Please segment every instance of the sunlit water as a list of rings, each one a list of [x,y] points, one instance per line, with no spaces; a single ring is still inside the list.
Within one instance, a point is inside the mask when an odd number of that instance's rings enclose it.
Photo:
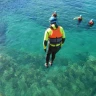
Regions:
[[[96,25],[92,26],[94,27],[88,28],[87,25],[88,21],[93,18],[95,23],[96,21],[96,1],[94,0],[66,0],[57,0],[53,1],[43,0],[0,0],[0,51],[1,49],[0,54],[5,54],[9,55],[11,54],[15,60],[18,60],[17,57],[20,58],[17,56],[21,56],[22,60],[20,61],[16,61],[19,67],[19,63],[22,64],[22,68],[24,67],[23,64],[25,61],[23,61],[23,57],[26,52],[26,54],[30,54],[34,57],[31,57],[36,59],[31,62],[27,60],[29,60],[30,59],[26,59],[27,64],[28,62],[28,66],[26,63],[26,68],[32,63],[42,67],[43,66],[41,75],[43,74],[42,78],[44,75],[47,79],[43,78],[43,79],[52,85],[51,87],[49,91],[50,95],[36,95],[39,91],[36,93],[37,92],[33,92],[36,91],[37,86],[38,85],[32,85],[36,87],[34,91],[33,90],[31,94],[31,90],[33,88],[28,89],[26,88],[27,91],[24,93],[24,89],[23,91],[22,87],[18,93],[18,96],[53,96],[54,93],[51,92],[56,91],[57,91],[56,86],[55,86],[51,84],[51,80],[47,81],[48,79],[52,78],[51,73],[52,72],[52,73],[56,74],[57,71],[57,74],[59,69],[58,66],[59,64],[63,65],[62,62],[66,58],[75,62],[76,61],[80,60],[82,61],[83,60],[81,55],[84,54],[84,56],[91,56],[95,58],[96,56]],[[57,54],[55,63],[53,67],[55,67],[47,70],[47,74],[45,68],[44,70],[45,56],[46,55],[43,49],[43,39],[45,30],[49,27],[49,18],[54,11],[57,11],[58,17],[58,25],[61,25],[64,29],[66,36],[66,40],[60,51]],[[20,89],[19,88],[23,83],[16,89],[14,90],[9,89],[9,92],[10,90],[16,95],[9,95],[12,93],[10,92],[8,93],[7,86],[10,87],[11,89],[11,85],[9,86],[7,81],[7,84],[3,85],[5,86],[1,91],[2,94],[3,92],[7,96],[17,96],[15,91]],[[79,26],[77,26],[77,21],[72,19],[75,17],[80,15],[80,13],[83,17],[83,20]],[[58,90],[57,95],[55,96],[61,96]],[[45,89],[42,87],[43,92],[45,90],[46,92],[46,87]],[[34,84],[34,82],[37,84],[38,80],[36,82],[34,80],[33,84]],[[20,53],[16,54],[15,51]],[[46,74],[49,76],[50,77],[46,77]],[[20,55],[21,52],[24,55]],[[40,67],[39,69],[38,73],[40,71]],[[1,80],[1,82],[3,78],[2,76]],[[43,85],[42,84],[39,86],[38,84],[39,87]],[[32,68],[37,71],[36,67],[36,69]],[[81,96],[79,95],[74,95],[77,96]],[[54,69],[53,73],[52,71],[53,69]],[[19,84],[22,80],[19,82],[18,80]],[[2,87],[1,83],[0,87]],[[54,90],[51,88],[55,88]],[[30,80],[33,78],[29,77],[31,78]],[[48,85],[47,88],[48,90]]]

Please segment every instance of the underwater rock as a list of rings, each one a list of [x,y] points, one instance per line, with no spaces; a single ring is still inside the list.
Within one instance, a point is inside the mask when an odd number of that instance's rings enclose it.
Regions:
[[[63,66],[68,66],[69,62],[70,61],[66,58],[59,58],[59,63],[61,61]]]
[[[86,52],[82,53],[78,53],[75,55],[76,57],[77,62],[84,61],[82,62],[86,62],[88,60],[89,52]]]
[[[96,96],[96,89],[95,87],[91,94],[91,96]]]
[[[13,78],[12,83],[12,88],[14,89],[18,88],[18,81],[17,83],[18,79],[19,78]]]
[[[0,22],[0,44],[1,44],[5,43],[6,39],[6,34],[7,28],[7,24],[3,22]]]
[[[91,55],[87,58],[91,61],[92,61],[96,60],[96,58],[93,56]]]
[[[4,94],[0,93],[0,96],[6,96]]]
[[[14,67],[15,65],[14,66],[15,63],[13,59],[11,59],[13,58],[8,55],[3,53],[4,54],[0,54],[0,68],[1,70],[0,71],[3,71],[9,68],[10,67]]]

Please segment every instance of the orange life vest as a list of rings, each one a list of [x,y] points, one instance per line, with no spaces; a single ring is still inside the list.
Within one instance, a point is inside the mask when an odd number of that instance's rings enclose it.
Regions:
[[[50,44],[60,44],[62,41],[62,33],[60,31],[60,27],[59,25],[57,29],[50,29],[52,30],[52,34],[49,36],[49,40]]]

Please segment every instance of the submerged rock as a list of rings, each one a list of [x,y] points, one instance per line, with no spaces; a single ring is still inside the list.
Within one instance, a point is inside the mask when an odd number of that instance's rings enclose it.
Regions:
[[[4,94],[0,93],[0,96],[6,96]]]
[[[90,55],[88,59],[91,61],[95,61],[96,59],[96,57],[95,57],[91,55]]]

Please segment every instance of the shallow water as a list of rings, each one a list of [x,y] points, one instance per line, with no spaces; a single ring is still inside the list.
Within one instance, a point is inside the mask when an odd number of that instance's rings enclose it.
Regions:
[[[89,0],[83,1],[85,0],[58,0],[52,1],[44,0],[46,1],[41,0],[37,1],[38,0],[0,0],[0,27],[1,29],[0,34],[3,32],[4,34],[0,36],[0,51],[1,49],[0,56],[0,61],[1,59],[0,68],[1,73],[0,86],[0,92],[1,94],[5,94],[5,96],[51,96],[55,95],[56,96],[61,96],[66,93],[67,94],[66,96],[81,96],[81,94],[83,94],[82,96],[91,96],[91,92],[93,95],[95,89],[90,88],[87,90],[91,90],[89,94],[84,95],[80,90],[76,93],[75,91],[76,85],[77,87],[79,83],[71,82],[75,86],[73,89],[69,88],[71,85],[67,86],[68,85],[64,85],[63,79],[64,79],[66,83],[65,77],[61,75],[62,72],[65,72],[66,75],[66,67],[69,66],[69,70],[72,66],[73,62],[77,63],[78,67],[80,62],[84,63],[88,61],[86,60],[93,60],[96,56],[96,25],[90,28],[87,28],[87,24],[90,19],[93,18],[95,23],[96,21],[96,1],[94,0],[93,1]],[[62,49],[58,52],[56,56],[56,60],[54,62],[54,66],[53,66],[48,69],[44,68],[45,59],[45,53],[43,50],[43,40],[44,32],[49,26],[49,22],[48,20],[51,15],[53,11],[57,11],[58,15],[58,25],[60,25],[64,28],[66,35],[66,40]],[[80,14],[83,16],[83,20],[79,26],[77,26],[77,21],[72,19],[76,16],[79,16]],[[84,81],[81,89],[86,93],[85,83]],[[68,87],[71,92],[74,89],[73,93],[70,95],[70,92],[66,89],[68,89]],[[56,74],[61,77],[56,78]],[[79,92],[80,94],[79,95],[75,95]],[[7,63],[8,67],[5,67]],[[67,90],[62,89],[63,87]],[[82,72],[80,73],[84,72],[86,71],[80,71]],[[70,77],[66,76],[68,77],[66,78],[72,78]],[[48,95],[44,94],[49,93]],[[73,67],[74,69],[75,71],[75,67]],[[68,70],[67,74],[69,74]],[[60,80],[57,78],[61,78]],[[56,83],[55,79],[57,79]],[[11,72],[12,74],[9,73]],[[34,81],[29,81],[32,80]],[[81,81],[80,84],[82,83]],[[77,80],[76,78],[74,77]]]

